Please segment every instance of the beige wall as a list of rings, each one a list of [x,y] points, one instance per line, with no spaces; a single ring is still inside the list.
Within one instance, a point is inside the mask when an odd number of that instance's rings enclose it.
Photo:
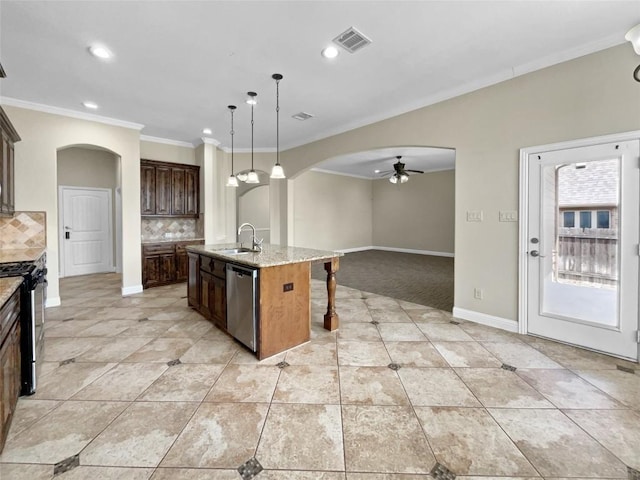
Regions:
[[[117,165],[118,157],[112,153],[107,151],[83,148],[79,147],[73,147],[67,149],[59,150],[57,158],[58,185],[97,188],[107,188],[113,190],[118,186]]]
[[[372,239],[372,182],[368,180],[313,171],[308,171],[293,180],[293,226],[293,245],[299,247],[315,248],[328,250],[347,249],[370,246]]]
[[[168,144],[145,141],[140,141],[140,154],[141,158],[152,160],[187,164],[192,165],[197,165],[195,150],[195,148]]]
[[[373,245],[377,246],[421,250],[440,253],[454,253],[454,213],[455,174],[453,170],[413,175],[406,184],[391,184],[387,179],[373,180]]]
[[[77,145],[95,145],[111,151],[121,158],[122,177],[121,184],[123,211],[122,230],[123,240],[123,292],[129,293],[141,287],[140,228],[140,202],[139,198],[140,178],[140,150],[139,131],[131,129],[8,106],[3,107],[22,139],[15,147],[16,211],[46,211],[49,280],[48,295],[52,303],[59,299],[58,264],[59,249],[57,232],[58,220],[57,169],[57,149]]]
[[[639,60],[629,46],[625,44],[538,71],[465,95],[374,124],[283,152],[280,160],[290,177],[328,158],[342,154],[380,147],[404,145],[456,148],[455,195],[455,306],[496,317],[517,320],[518,223],[498,222],[498,210],[518,210],[518,180],[519,148],[640,129],[640,87],[631,76]],[[483,210],[485,221],[478,223],[466,223],[467,210]],[[473,299],[474,286],[484,290],[484,300]],[[291,228],[294,207],[290,209],[286,220]]]
[[[117,253],[116,202],[116,194],[115,190],[119,184],[119,158],[109,151],[76,147],[59,150],[57,157],[57,176],[58,186],[67,186],[91,188],[103,188],[111,190],[112,218],[112,223],[111,227],[112,235],[113,261],[115,266]]]

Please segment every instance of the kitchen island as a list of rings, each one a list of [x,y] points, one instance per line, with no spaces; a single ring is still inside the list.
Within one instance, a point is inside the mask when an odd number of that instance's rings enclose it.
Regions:
[[[338,252],[265,244],[260,252],[248,251],[239,244],[217,244],[187,247],[189,259],[188,294],[189,305],[213,322],[219,328],[234,335],[235,327],[227,322],[227,270],[235,266],[257,270],[257,277],[255,297],[255,345],[253,349],[260,360],[271,356],[306,342],[310,340],[310,289],[311,263],[322,262],[327,273],[327,311],[324,316],[324,328],[333,332],[339,325],[339,318],[335,308],[336,273],[339,267],[339,257],[343,255]]]

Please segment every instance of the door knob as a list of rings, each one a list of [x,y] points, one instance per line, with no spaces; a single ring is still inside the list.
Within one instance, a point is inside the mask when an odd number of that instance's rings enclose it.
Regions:
[[[544,258],[544,255],[540,255],[539,251],[537,250],[533,250],[528,253],[533,257],[537,257]]]

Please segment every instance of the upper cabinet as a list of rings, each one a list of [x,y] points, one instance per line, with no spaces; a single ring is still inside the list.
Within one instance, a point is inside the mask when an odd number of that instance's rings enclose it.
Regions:
[[[0,146],[0,215],[5,216],[11,216],[14,212],[14,143],[20,141],[19,136],[2,108],[0,106],[0,133],[1,137]]]
[[[141,216],[150,216],[198,217],[199,213],[199,166],[163,162],[141,159]]]

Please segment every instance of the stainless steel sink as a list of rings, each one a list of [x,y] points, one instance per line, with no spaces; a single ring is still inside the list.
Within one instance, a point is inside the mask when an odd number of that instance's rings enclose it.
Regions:
[[[218,253],[226,255],[239,255],[251,253],[257,253],[257,252],[251,249],[247,248],[235,248],[231,249],[219,250]]]

